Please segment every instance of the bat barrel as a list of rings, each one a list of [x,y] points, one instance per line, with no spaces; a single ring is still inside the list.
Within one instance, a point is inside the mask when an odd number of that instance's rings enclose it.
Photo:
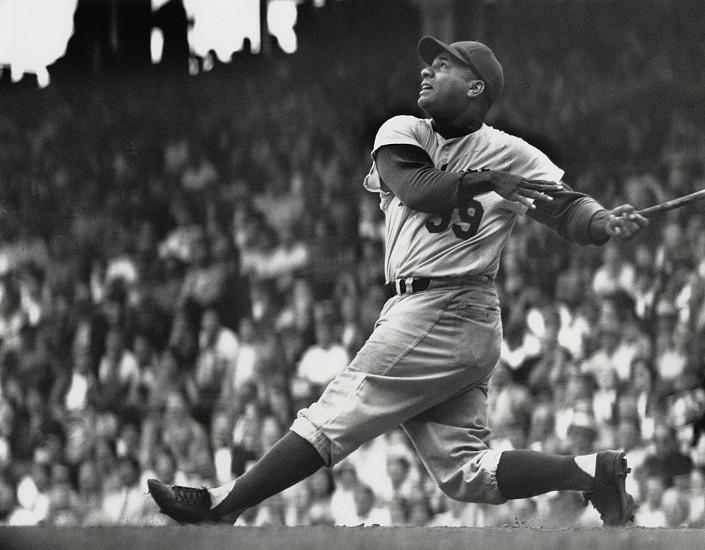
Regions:
[[[705,189],[656,205],[638,211],[638,214],[647,217],[651,215],[670,210],[684,206],[700,200],[705,199]]]

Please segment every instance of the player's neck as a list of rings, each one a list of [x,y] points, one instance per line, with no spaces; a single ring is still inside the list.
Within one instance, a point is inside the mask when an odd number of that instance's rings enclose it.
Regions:
[[[463,120],[459,119],[446,121],[435,119],[433,119],[433,126],[436,132],[437,132],[446,139],[458,138],[472,133],[478,130],[482,125],[482,120],[472,118]]]

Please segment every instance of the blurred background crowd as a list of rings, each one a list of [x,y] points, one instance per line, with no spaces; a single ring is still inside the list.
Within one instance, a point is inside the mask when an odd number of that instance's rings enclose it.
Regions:
[[[420,64],[414,53],[418,33],[398,41],[393,60],[363,45],[368,36],[353,33],[332,57],[311,48],[291,57],[274,54],[259,64],[246,54],[195,78],[160,76],[121,81],[94,79],[90,85],[52,85],[43,90],[3,89],[0,118],[0,524],[17,525],[145,524],[162,521],[146,491],[146,478],[157,477],[168,483],[214,486],[236,479],[287,430],[297,411],[312,402],[363,345],[383,304],[383,218],[376,198],[362,189],[374,133],[383,119],[402,112],[416,114]],[[580,455],[612,447],[625,449],[632,471],[628,485],[638,504],[637,526],[705,526],[705,264],[704,207],[696,205],[654,219],[646,232],[633,241],[586,248],[567,244],[541,224],[522,218],[507,246],[496,282],[502,303],[505,332],[502,359],[491,381],[489,416],[494,449],[527,448]],[[625,32],[612,33],[620,18],[593,21],[587,41],[568,32],[549,47],[540,32],[522,33],[522,22],[537,15],[514,16],[489,41],[506,67],[508,86],[489,121],[542,147],[566,172],[566,182],[611,207],[627,202],[641,208],[705,187],[705,121],[701,97],[705,51],[701,33],[691,37],[688,14],[657,2],[665,10],[644,14]],[[594,526],[602,523],[578,492],[556,493],[495,507],[456,503],[439,493],[399,429],[365,444],[347,459],[243,514],[241,525]],[[564,28],[575,20],[564,13]]]

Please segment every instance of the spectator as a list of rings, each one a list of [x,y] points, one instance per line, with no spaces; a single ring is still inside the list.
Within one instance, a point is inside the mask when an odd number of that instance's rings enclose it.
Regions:
[[[259,383],[275,375],[282,362],[278,342],[274,341],[277,336],[272,333],[266,333],[262,326],[256,323],[252,319],[246,318],[241,321],[239,336],[240,343],[236,360],[228,364],[229,368],[223,377],[219,400],[220,405],[235,410],[245,405],[250,390],[254,388],[256,394],[260,388]]]
[[[679,450],[676,430],[672,427],[659,422],[655,428],[653,439],[654,443],[653,450],[647,454],[644,460],[643,467],[649,475],[659,476],[663,481],[666,489],[672,487],[679,476],[689,476],[693,468],[692,459]]]
[[[351,292],[341,295],[339,305],[341,321],[340,328],[340,342],[344,347],[349,357],[354,357],[361,348],[365,340],[368,335],[364,332],[359,319],[359,297]]]
[[[361,249],[360,258],[357,264],[356,273],[356,284],[360,289],[364,289],[378,285],[385,282],[385,278],[383,270],[384,262],[384,250],[383,243],[378,240],[364,239],[360,245]]]
[[[69,525],[73,526],[80,525],[81,519],[79,502],[77,493],[73,490],[70,472],[67,466],[61,463],[56,463],[52,466],[51,473],[51,487],[49,493],[49,513],[48,522],[53,525]]]
[[[327,468],[322,468],[307,479],[306,487],[308,488],[309,496],[307,506],[302,519],[303,525],[314,526],[334,526],[334,520],[331,507],[331,500],[334,488],[334,484],[332,473]]]
[[[98,410],[111,412],[117,415],[122,415],[130,408],[136,406],[139,402],[138,390],[139,386],[139,368],[136,358],[127,346],[124,332],[116,327],[110,329],[106,336],[105,354],[101,359],[98,370],[97,399]]]
[[[551,308],[546,308],[543,313],[543,334],[540,339],[540,352],[530,369],[527,382],[534,395],[541,395],[552,396],[554,385],[560,380],[564,380],[567,372],[575,368],[570,351],[559,343],[559,338],[561,323],[560,310]]]
[[[647,440],[652,439],[656,420],[660,413],[659,397],[656,391],[658,378],[651,361],[643,357],[635,357],[632,361],[630,371],[631,386],[627,388],[626,393],[622,397],[622,404],[627,403],[630,398],[633,403],[633,411],[638,417],[642,436]]]
[[[688,525],[693,528],[701,528],[705,527],[705,475],[701,466],[693,469],[691,476],[689,496],[688,494],[690,512],[688,520]]]
[[[196,430],[188,444],[188,461],[183,464],[183,471],[188,477],[187,485],[206,486],[213,486],[216,475],[212,452],[210,446],[207,432],[204,430]]]
[[[208,308],[216,308],[225,296],[228,284],[232,283],[231,276],[231,267],[227,261],[227,254],[217,262],[213,260],[212,245],[204,233],[193,240],[190,256],[185,272],[179,300],[179,304],[186,309],[193,308],[197,314]]]
[[[636,355],[636,349],[625,341],[623,327],[619,320],[613,314],[605,314],[600,322],[599,328],[600,342],[597,350],[581,363],[580,368],[582,373],[597,377],[601,371],[608,370],[613,372],[620,381],[626,381],[629,376],[632,361]]]
[[[118,460],[114,440],[106,435],[97,435],[92,449],[93,453],[92,458],[95,462],[104,492],[115,491],[121,484],[118,468]]]
[[[391,526],[391,518],[389,510],[377,505],[377,498],[373,489],[369,486],[365,484],[360,484],[356,489],[354,495],[356,520],[355,518],[355,525],[370,526]]]
[[[655,528],[667,526],[666,517],[662,507],[664,494],[667,488],[667,484],[663,477],[657,473],[653,472],[647,475],[645,483],[645,491],[644,500],[635,513],[635,525],[645,527]]]
[[[217,408],[213,414],[210,432],[210,449],[213,457],[215,472],[215,479],[218,486],[224,485],[234,479],[233,468],[233,426],[232,415],[227,409],[221,408]]]
[[[602,429],[607,430],[614,426],[617,420],[619,397],[619,389],[617,375],[615,371],[606,369],[598,372],[595,377],[596,388],[593,394],[592,403],[592,408],[595,414],[595,420],[600,424]]]
[[[10,520],[17,504],[14,487],[4,475],[0,475],[0,525],[9,525]]]
[[[625,258],[620,246],[614,242],[609,242],[603,249],[602,255],[603,263],[594,273],[592,283],[592,290],[599,297],[609,295],[619,290],[624,290],[628,292],[633,292],[635,280],[635,269],[631,261]]]
[[[97,377],[92,367],[92,359],[87,349],[79,349],[74,352],[74,364],[70,374],[63,400],[64,409],[68,412],[79,414],[87,409],[97,405],[99,387]]]
[[[118,470],[120,485],[114,489],[106,491],[103,499],[102,510],[108,523],[117,524],[130,524],[137,525],[143,523],[144,517],[144,492],[140,486],[139,480],[140,466],[135,458],[125,455],[118,459]]]
[[[354,512],[355,502],[354,494],[359,483],[359,479],[356,468],[352,462],[348,460],[344,460],[336,466],[333,470],[335,488],[331,496],[331,513],[334,525],[351,526],[356,525],[357,518]]]
[[[491,423],[491,428],[496,431],[496,435],[503,435],[509,427],[514,426],[527,430],[530,419],[531,403],[531,394],[527,387],[513,381],[509,367],[501,361],[490,380],[488,403],[488,417]]]
[[[15,408],[13,415],[12,432],[10,436],[10,445],[14,458],[21,462],[29,462],[34,459],[36,450],[41,444],[44,438],[44,431],[50,423],[51,419],[46,398],[38,388],[31,386],[25,389],[19,407]]]
[[[656,337],[656,354],[655,361],[661,392],[668,393],[674,390],[678,379],[684,375],[689,363],[687,328],[676,321],[675,312],[668,312],[662,311],[661,321],[658,325]]]
[[[12,513],[9,519],[9,525],[24,525],[29,526],[42,524],[48,521],[50,509],[49,487],[50,481],[50,470],[49,466],[40,462],[34,461],[31,466],[31,471],[20,479],[17,484],[16,494],[18,505]]]
[[[193,457],[191,453],[191,441],[197,438],[200,442],[207,440],[207,433],[204,427],[191,416],[185,396],[181,392],[173,391],[167,395],[162,428],[161,443],[167,447],[175,458],[178,470],[188,474]]]
[[[288,388],[286,375],[285,376],[273,377],[263,390],[264,395],[262,400],[271,417],[280,427],[289,426],[294,419],[295,413]]]
[[[263,418],[263,414],[261,406],[253,394],[250,400],[243,404],[242,412],[238,416],[233,431],[233,471],[237,477],[241,475],[261,456],[261,441],[260,437]]]
[[[662,500],[662,505],[665,521],[665,526],[670,528],[687,527],[687,523],[690,513],[690,504],[688,500],[687,495],[675,488],[670,488],[664,492]]]
[[[594,383],[592,379],[588,376],[575,372],[568,379],[565,386],[560,393],[555,412],[555,429],[557,437],[563,442],[567,441],[568,433],[569,428],[577,411],[583,410],[583,412],[592,411],[592,403]]]
[[[102,486],[98,468],[93,460],[89,459],[81,463],[78,468],[77,479],[77,509],[80,520],[83,525],[87,525],[96,524],[102,522],[103,494]]]
[[[538,402],[531,413],[530,427],[526,439],[528,448],[532,450],[539,451],[557,453],[562,450],[562,443],[558,438],[555,429],[555,411],[554,413],[552,402]]]
[[[205,425],[209,425],[213,407],[217,401],[226,373],[234,369],[238,357],[239,343],[237,336],[233,331],[222,325],[217,310],[208,307],[203,313],[201,320],[201,330],[199,336],[199,352],[193,377],[189,384],[190,397],[195,417]]]
[[[581,410],[576,403],[575,411],[567,432],[567,454],[572,454],[579,450],[581,455],[588,455],[596,451],[595,446],[600,431],[588,404],[587,410]]]
[[[165,240],[160,243],[159,248],[160,257],[173,257],[180,262],[187,264],[193,260],[194,252],[198,245],[198,241],[203,238],[203,228],[196,222],[195,215],[190,205],[186,202],[185,198],[180,196],[170,203],[171,213],[175,222],[175,226],[168,234]]]
[[[171,332],[169,336],[168,347],[180,371],[188,372],[194,368],[195,363],[198,352],[197,330],[195,330],[194,320],[186,309],[180,308],[176,313],[171,326]]]
[[[184,391],[184,377],[179,366],[175,351],[171,348],[167,348],[159,354],[152,368],[149,368],[141,373],[140,378],[140,388],[146,394],[144,402],[149,413],[161,412],[165,410],[169,396]]]
[[[348,365],[350,359],[347,352],[336,336],[334,310],[326,303],[320,303],[316,309],[315,316],[315,328],[316,342],[303,353],[297,369],[297,376],[306,381],[312,386],[315,397],[320,395],[327,384],[341,371]]]
[[[281,228],[267,261],[261,263],[259,277],[276,279],[279,292],[288,292],[291,288],[294,280],[303,273],[305,273],[310,260],[310,255],[308,245],[297,233],[297,228],[291,223]]]

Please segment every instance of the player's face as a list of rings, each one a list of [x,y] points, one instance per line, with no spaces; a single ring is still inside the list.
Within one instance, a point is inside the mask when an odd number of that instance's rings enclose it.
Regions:
[[[447,54],[441,53],[434,60],[432,64],[421,71],[422,81],[419,96],[417,103],[432,118],[440,120],[451,120],[467,109],[469,84],[473,76],[471,70]]]

